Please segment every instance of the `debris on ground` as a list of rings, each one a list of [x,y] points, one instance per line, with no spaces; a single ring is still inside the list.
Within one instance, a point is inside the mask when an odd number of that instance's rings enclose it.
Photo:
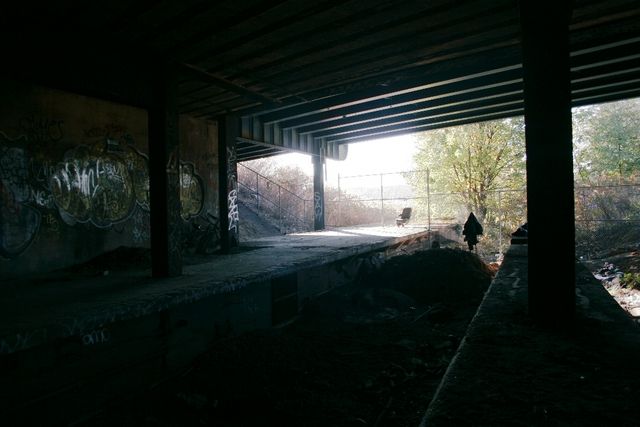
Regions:
[[[289,426],[412,426],[418,425],[494,274],[475,254],[460,250],[438,248],[396,257],[381,265],[370,265],[354,283],[337,288],[307,304],[296,322],[280,328],[256,331],[216,343],[192,365],[184,375],[166,382],[133,401],[117,402],[97,419],[91,420],[91,425],[160,426],[188,426],[205,425],[238,426],[268,425]]]
[[[600,280],[605,288],[625,311],[626,311],[640,324],[640,251],[636,250],[624,251],[615,251],[609,251],[607,257],[588,261],[584,263],[591,269],[592,273],[596,279]]]

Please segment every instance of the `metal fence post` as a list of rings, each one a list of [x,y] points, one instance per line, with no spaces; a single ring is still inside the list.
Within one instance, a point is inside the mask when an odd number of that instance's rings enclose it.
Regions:
[[[283,224],[282,219],[282,213],[281,194],[281,187],[282,186],[278,185],[278,216],[280,224],[281,229]]]
[[[381,226],[384,227],[384,205],[383,186],[383,175],[381,172],[380,177],[380,193],[381,209],[381,213],[380,211],[381,217]]]
[[[259,175],[256,173],[255,172],[256,178],[256,206],[258,211],[260,208],[260,203],[259,184]]]
[[[499,248],[499,254],[502,254],[502,220],[501,199],[501,195],[502,191],[498,191],[498,226]]]
[[[337,181],[338,189],[338,204],[337,209],[338,213],[337,218],[337,222],[336,226],[340,227],[341,225],[342,227],[341,218],[341,186],[340,175],[338,172],[338,183]]]
[[[303,217],[305,224],[306,226],[307,224],[308,219],[307,216],[306,199],[303,199]]]
[[[428,168],[427,167],[426,173],[427,171],[427,201],[428,221],[428,229],[430,232],[431,228],[431,216],[430,195],[430,172]]]

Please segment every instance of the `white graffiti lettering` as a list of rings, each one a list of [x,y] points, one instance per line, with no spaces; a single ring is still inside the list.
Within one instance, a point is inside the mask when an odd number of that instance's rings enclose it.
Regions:
[[[319,192],[315,192],[314,195],[314,214],[316,219],[321,219],[323,216],[323,201],[321,196]]]
[[[84,346],[99,344],[109,342],[111,338],[111,334],[107,328],[100,328],[83,335],[82,340]]]
[[[233,167],[237,160],[236,150],[229,147],[227,147],[227,159],[229,166]]]
[[[36,332],[26,332],[28,333],[21,334],[19,333],[15,335],[15,338],[12,343],[6,340],[0,341],[0,354],[6,354],[16,352],[30,347],[33,338]]]
[[[237,191],[238,190],[234,189],[229,192],[228,199],[228,219],[229,223],[228,228],[229,231],[234,230],[236,232],[239,220],[239,215],[237,201]]]
[[[53,202],[53,198],[51,194],[42,190],[37,190],[31,189],[31,199],[37,206],[47,208],[52,208],[54,204]]]
[[[125,163],[112,155],[102,156],[88,155],[74,158],[60,164],[55,174],[51,177],[50,184],[53,199],[58,208],[71,216],[76,222],[90,222],[97,226],[105,227],[122,220],[126,219],[131,212],[135,199],[134,188],[131,177]]]

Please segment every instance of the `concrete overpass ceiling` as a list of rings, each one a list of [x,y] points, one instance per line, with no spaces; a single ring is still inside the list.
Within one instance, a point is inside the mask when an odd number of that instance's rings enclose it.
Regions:
[[[3,72],[14,78],[25,78],[58,87],[145,106],[150,98],[148,82],[158,64],[171,60],[179,65],[179,110],[196,117],[214,118],[230,113],[242,117],[242,131],[237,153],[240,160],[277,154],[285,150],[309,151],[320,143],[331,157],[338,157],[342,144],[484,120],[523,114],[519,11],[517,0],[321,0],[314,2],[287,0],[241,0],[213,2],[209,0],[120,0],[105,2],[65,0],[46,4],[24,1],[5,6],[0,17],[6,58],[13,58]],[[637,0],[575,0],[571,24],[571,68],[574,106],[640,96],[640,5]]]

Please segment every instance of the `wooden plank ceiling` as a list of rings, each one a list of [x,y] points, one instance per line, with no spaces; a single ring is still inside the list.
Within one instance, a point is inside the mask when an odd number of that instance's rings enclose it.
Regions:
[[[146,81],[154,75],[153,64],[169,60],[179,63],[179,111],[212,120],[223,114],[236,114],[243,119],[238,154],[240,160],[266,156],[290,149],[311,152],[319,145],[329,157],[340,158],[347,152],[342,147],[349,143],[484,120],[523,114],[520,32],[518,2],[513,0],[244,0],[225,1],[199,0],[124,0],[96,2],[66,0],[37,5],[25,1],[4,7],[0,16],[5,46],[17,73],[32,75],[34,67],[43,67],[40,80],[62,81],[70,86],[117,94],[122,98],[144,97]],[[636,0],[575,0],[570,24],[573,105],[582,105],[640,95],[640,3]],[[90,83],[86,64],[91,64],[95,75]]]

